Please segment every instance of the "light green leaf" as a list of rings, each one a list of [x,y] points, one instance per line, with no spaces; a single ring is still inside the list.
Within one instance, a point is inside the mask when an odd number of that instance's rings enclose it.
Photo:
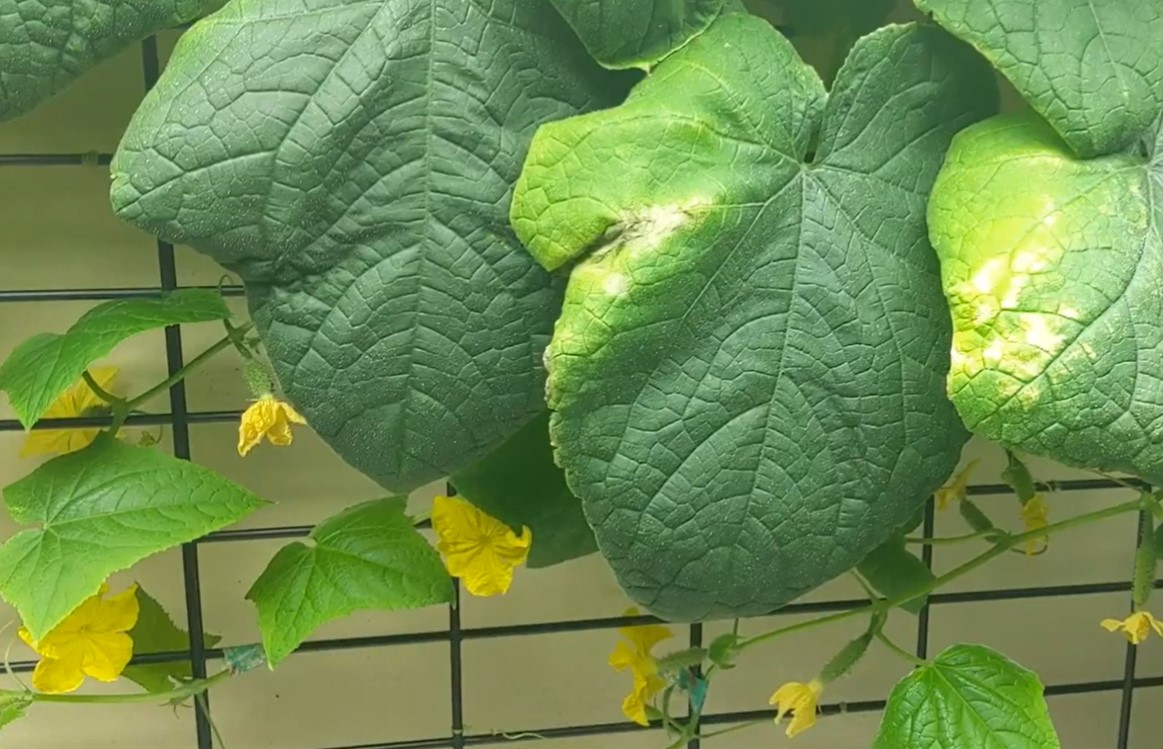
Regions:
[[[112,165],[112,202],[120,217],[172,241],[195,246],[244,279],[253,316],[285,393],[322,437],[353,466],[394,491],[404,492],[454,473],[493,452],[544,410],[541,362],[563,287],[522,252],[506,221],[509,197],[536,125],[619,101],[626,90],[621,77],[598,67],[563,20],[544,2],[525,0],[238,0],[184,34],[160,81],[137,111]]]
[[[0,81],[0,121],[20,115],[65,88],[85,72],[134,43],[161,30],[187,22],[220,5],[222,0],[37,0],[0,0]]]
[[[17,609],[33,639],[40,639],[86,598],[94,595],[108,576],[164,549],[188,542],[240,520],[266,502],[210,470],[148,448],[127,445],[104,434],[85,450],[56,458],[4,489],[4,500],[14,521],[22,525],[39,524],[39,528],[22,530],[0,546],[0,595]]]
[[[255,603],[268,661],[273,668],[323,624],[359,610],[377,609],[390,610],[411,609],[450,601],[454,588],[439,556],[406,515],[406,498],[396,497],[359,504],[323,522],[312,531],[309,544],[297,542],[280,549],[246,596]]]
[[[931,570],[914,554],[908,550],[902,537],[897,537],[874,549],[858,564],[856,569],[874,589],[889,599],[914,592],[936,579]],[[917,614],[927,602],[928,596],[926,595],[912,600],[900,607],[911,613]]]
[[[1005,446],[1081,467],[1136,474],[1154,482],[1163,481],[1163,332],[1163,300],[1158,291],[1163,282],[1163,136],[1154,131],[1138,152],[1080,161],[1046,123],[1032,113],[1002,116],[971,127],[957,137],[933,192],[929,210],[932,240],[941,259],[943,283],[954,319],[953,358],[948,390],[968,428]]]
[[[718,636],[710,643],[707,656],[712,663],[724,670],[730,670],[736,668],[735,660],[740,652],[738,646],[741,640],[739,635],[733,632]]]
[[[727,4],[726,0],[552,0],[553,4],[572,26],[593,56],[604,65],[613,68],[649,67],[655,64],[705,30],[719,15]]]
[[[920,9],[931,13],[941,25],[973,45],[1004,74],[1037,112],[1044,116],[1076,153],[1085,157],[1114,153],[1129,145],[1151,126],[1163,108],[1163,5],[1154,0],[914,0]]]
[[[1051,722],[1043,695],[1043,686],[1035,674],[994,651],[978,645],[955,645],[942,652],[934,661],[912,672],[892,690],[873,749],[1060,749],[1060,743]]]
[[[136,595],[139,606],[138,620],[129,634],[133,642],[133,652],[135,656],[157,653],[184,652],[190,649],[189,634],[177,626],[158,601],[148,594],[139,585]],[[177,684],[193,678],[190,660],[185,660],[161,663],[134,664],[127,667],[121,675],[152,693],[168,692]],[[214,647],[222,638],[206,632],[204,639],[205,647]]]
[[[586,522],[579,499],[570,492],[561,469],[555,465],[549,440],[548,413],[533,421],[494,453],[477,464],[454,475],[450,480],[459,495],[493,517],[507,524],[519,533],[524,525],[531,529],[533,541],[527,563],[530,568],[547,567],[594,552],[597,548],[593,533]]]
[[[33,702],[33,693],[25,690],[0,690],[0,729],[25,716],[26,710]]]
[[[1001,473],[1002,480],[1014,490],[1015,494],[1024,506],[1036,496],[1036,485],[1030,470],[1021,459],[1012,450],[1006,450],[1007,464]]]
[[[12,407],[26,428],[31,428],[65,390],[78,381],[87,367],[96,360],[107,355],[121,342],[142,332],[172,325],[228,319],[231,315],[220,295],[210,290],[188,289],[174,292],[157,299],[134,299],[104,303],[88,311],[65,334],[38,334],[19,345],[0,368],[0,390],[7,391]]]
[[[966,436],[943,392],[950,332],[933,252],[926,242],[924,219],[928,191],[952,134],[990,113],[996,99],[991,72],[969,49],[935,27],[890,26],[858,42],[829,97],[815,74],[769,24],[749,15],[728,15],[658,66],[617,109],[545,125],[537,134],[514,198],[511,220],[533,255],[549,269],[576,262],[547,357],[551,434],[557,458],[619,580],[635,600],[666,619],[765,614],[849,569],[896,532],[951,472]]]

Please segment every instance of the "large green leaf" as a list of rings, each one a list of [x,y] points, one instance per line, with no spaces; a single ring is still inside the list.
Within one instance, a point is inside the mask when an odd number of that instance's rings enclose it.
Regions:
[[[149,654],[187,652],[191,646],[188,632],[177,627],[160,603],[139,586],[135,594],[140,608],[138,618],[129,635],[133,642],[134,657]],[[194,678],[189,658],[177,661],[130,664],[122,673],[123,677],[136,683],[148,692],[157,693],[172,690],[176,685]],[[203,638],[206,647],[213,647],[222,639],[218,636],[206,633]]]
[[[890,695],[873,749],[1059,749],[1060,744],[1050,719],[1038,676],[991,649],[975,645],[955,645],[942,652],[934,661],[914,671],[897,685]]]
[[[187,542],[240,520],[266,502],[215,472],[149,448],[130,446],[104,434],[87,449],[51,460],[4,490],[4,500],[14,521],[23,525],[39,524],[39,528],[22,530],[0,546],[0,595],[15,607],[34,639],[40,639],[114,573],[164,549]]]
[[[137,113],[113,163],[112,201],[120,216],[169,240],[192,244],[240,275],[246,282],[250,307],[285,391],[314,427],[350,464],[394,490],[409,490],[472,464],[497,448],[544,409],[541,358],[563,289],[523,253],[506,220],[509,196],[536,125],[618,99],[624,87],[592,61],[565,23],[543,3],[514,0],[237,0],[184,35],[161,80]]]
[[[548,355],[552,439],[571,487],[580,497],[601,549],[630,595],[661,616],[685,618],[766,613],[851,567],[900,528],[952,470],[966,436],[942,391],[948,364],[949,324],[939,287],[937,261],[925,238],[923,206],[951,135],[991,111],[996,97],[989,69],[969,49],[935,27],[895,26],[866,37],[854,49],[830,97],[785,39],[759,18],[730,14],[658,66],[621,107],[545,126],[538,132],[514,199],[512,218],[518,233],[546,268],[577,260]]]
[[[550,0],[573,27],[594,57],[603,64],[613,68],[649,67],[705,30],[729,4],[726,0]]]
[[[519,532],[525,525],[531,529],[533,540],[527,563],[530,568],[547,567],[594,552],[597,548],[593,533],[586,522],[579,499],[568,489],[562,469],[555,465],[549,439],[548,414],[536,419],[490,456],[450,478],[460,496]]]
[[[104,303],[88,311],[64,334],[38,334],[20,344],[0,367],[0,390],[7,391],[11,405],[25,427],[30,428],[57,399],[60,395],[78,380],[88,365],[111,352],[119,343],[142,332],[172,325],[227,319],[231,315],[220,295],[210,290],[189,289],[174,292],[156,299],[136,299]]]
[[[1107,154],[1124,148],[1148,128],[1163,109],[1163,4],[1154,0],[914,0],[920,9],[931,13],[939,23],[977,48],[1008,78],[1033,107],[1049,121],[1067,143],[1081,156]]]
[[[159,31],[189,21],[221,4],[223,0],[0,0],[0,121],[22,114],[63,89],[88,70],[135,42]]]
[[[452,582],[437,552],[414,526],[413,522],[406,514],[406,497],[370,501],[350,508],[318,525],[310,534],[311,545],[295,542],[279,550],[246,596],[256,604],[267,658],[272,668],[291,653],[322,624],[363,609],[397,610],[417,608],[450,601],[453,594]]]
[[[953,360],[948,388],[968,428],[1004,445],[1078,466],[1131,473],[1163,482],[1163,311],[1163,237],[1163,135],[1154,132],[1141,151],[1080,161],[1048,125],[1032,113],[1004,116],[976,125],[957,137],[933,192],[930,208],[931,237],[941,259],[943,282],[954,318]]]

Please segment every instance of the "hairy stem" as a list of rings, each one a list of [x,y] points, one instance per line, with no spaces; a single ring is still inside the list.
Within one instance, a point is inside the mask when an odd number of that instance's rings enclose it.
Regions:
[[[922,666],[926,664],[925,660],[920,658],[909,652],[894,642],[881,631],[874,634],[877,640],[887,648],[903,659],[917,666]]]
[[[995,530],[991,531],[978,531],[961,535],[942,537],[905,537],[906,544],[923,545],[948,545],[968,542],[983,539],[991,535],[997,535],[998,531]]]
[[[124,405],[124,400],[104,390],[87,369],[82,372],[82,377],[88,386],[99,398],[115,408],[120,405]]]
[[[191,360],[182,368],[156,385],[135,398],[126,401],[127,411],[142,405],[159,393],[163,393],[190,376],[192,372],[234,344],[234,335],[232,332]],[[250,329],[252,323],[248,322],[233,330],[245,332]]]
[[[204,693],[212,686],[230,677],[232,671],[224,670],[210,677],[190,682],[168,692],[109,695],[89,695],[33,693],[33,702],[69,703],[74,704],[120,704],[163,703],[181,700]]]
[[[1029,540],[1048,536],[1061,531],[1147,508],[1150,501],[1141,497],[1131,501],[1074,517],[1034,530],[1018,534],[1007,535],[996,542],[992,547],[945,574],[935,578],[914,591],[886,600],[877,601],[870,605],[836,613],[766,632],[739,642],[737,648],[741,650],[787,635],[866,615],[873,615],[899,606],[926,595],[971,572]]]
[[[728,727],[707,733],[700,734],[694,737],[698,739],[708,739],[732,733],[759,725],[764,724],[770,724],[770,717]]]

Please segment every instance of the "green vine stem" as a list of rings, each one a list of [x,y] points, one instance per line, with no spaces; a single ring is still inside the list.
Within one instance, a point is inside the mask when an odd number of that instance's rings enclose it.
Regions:
[[[927,664],[926,661],[909,652],[890,639],[883,631],[879,631],[873,634],[877,640],[888,649],[905,660],[917,666],[923,666]]]
[[[749,728],[764,724],[770,724],[770,718],[763,718],[713,731],[708,733],[699,734],[693,737],[700,740],[713,738],[743,730]]]
[[[32,698],[34,702],[82,704],[132,704],[178,702],[202,694],[214,685],[232,676],[231,670],[224,670],[208,678],[192,681],[168,692],[108,695],[45,694],[37,692],[33,693]]]
[[[91,390],[102,400],[114,407],[123,406],[125,403],[124,399],[118,397],[103,389],[87,369],[81,373],[83,379]]]
[[[1004,536],[989,549],[945,574],[935,578],[912,592],[865,606],[851,609],[769,631],[741,641],[736,645],[739,651],[791,634],[866,615],[874,615],[902,605],[927,594],[971,572],[1028,540],[1045,536],[1131,512],[1150,509],[1154,500],[1147,495],[1127,502],[1060,521],[1032,531]]]
[[[986,531],[977,531],[963,535],[940,537],[905,537],[906,544],[923,545],[952,545],[984,539],[992,535],[998,535],[997,529]]]
[[[236,328],[161,382],[141,394],[130,399],[122,399],[105,392],[99,388],[88,373],[84,373],[85,380],[98,396],[110,403],[113,411],[113,418],[109,433],[116,435],[134,410],[151,399],[182,381],[193,372],[222,351],[233,346],[238,332],[244,333],[252,327],[252,323],[247,323]]]

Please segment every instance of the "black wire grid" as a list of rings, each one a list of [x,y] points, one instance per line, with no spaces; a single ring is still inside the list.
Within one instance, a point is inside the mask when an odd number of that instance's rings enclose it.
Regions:
[[[607,629],[656,621],[649,616],[604,618],[475,628],[461,627],[458,592],[449,610],[448,630],[312,641],[302,644],[300,651],[325,651],[444,642],[449,645],[450,695],[450,734],[416,740],[394,741],[326,749],[442,749],[548,738],[575,738],[644,730],[629,722],[513,730],[516,739],[503,739],[492,733],[465,733],[463,717],[462,645],[466,640]],[[217,532],[181,548],[190,650],[135,656],[134,664],[189,660],[195,677],[205,677],[210,662],[223,660],[223,650],[205,647],[198,553],[203,544],[294,538],[308,535],[311,527],[287,526]],[[1131,591],[1129,579],[1104,583],[1001,589],[934,594],[919,615],[915,654],[922,659],[929,655],[930,607],[978,602],[1089,595]],[[113,299],[148,298],[179,288],[174,250],[170,244],[157,241],[159,284],[156,288],[36,290],[0,291],[0,302],[108,301]],[[1127,645],[1122,679],[1047,685],[1047,697],[1118,691],[1121,698],[1116,749],[1130,749],[1132,702],[1136,688],[1163,687],[1163,676],[1136,677],[1136,648]],[[174,456],[190,460],[190,425],[238,421],[241,412],[190,412],[183,382],[170,389],[170,413],[132,415],[128,425],[168,425],[172,430]],[[0,166],[41,166],[108,165],[112,155],[52,154],[0,154]],[[797,614],[835,612],[866,605],[867,599],[791,604],[778,613]],[[157,82],[161,67],[156,39],[151,38],[142,43],[142,67],[147,90]],[[213,749],[213,736],[208,718],[209,700],[195,703],[196,749]],[[701,718],[704,725],[734,724],[772,716],[769,709],[710,714]],[[166,365],[171,374],[184,366],[180,327],[165,330]],[[823,715],[882,711],[884,699],[822,705]],[[1054,482],[1055,492],[1119,488],[1118,482],[1099,479]],[[44,419],[36,428],[53,428],[108,425],[108,418]],[[1009,493],[1006,485],[975,485],[968,490],[973,495]],[[689,645],[700,646],[704,635],[701,623],[688,626]],[[930,501],[923,526],[926,537],[934,531],[934,508]],[[0,432],[20,431],[23,427],[16,420],[0,420]],[[35,662],[13,663],[15,672],[31,672]],[[921,559],[931,567],[933,548],[925,545]],[[222,289],[227,296],[242,296],[242,287],[232,286]],[[689,743],[689,749],[701,749],[698,738]]]

